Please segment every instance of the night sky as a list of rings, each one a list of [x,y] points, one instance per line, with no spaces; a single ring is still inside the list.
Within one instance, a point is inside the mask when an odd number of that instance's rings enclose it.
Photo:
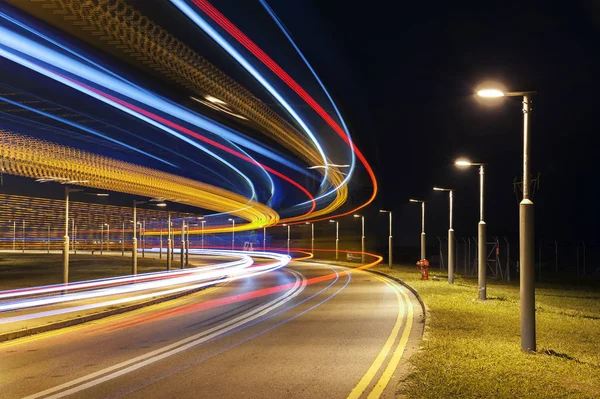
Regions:
[[[493,106],[484,104],[472,95],[481,82],[495,81],[512,91],[535,90],[531,129],[533,174],[541,173],[540,189],[535,195],[537,226],[536,239],[574,242],[585,238],[588,244],[596,241],[597,203],[596,139],[597,113],[595,95],[600,89],[598,43],[600,31],[600,3],[589,1],[557,2],[402,2],[362,3],[358,8],[345,1],[286,2],[282,0],[271,3],[329,88],[345,116],[356,142],[373,165],[382,187],[375,206],[394,209],[395,235],[405,245],[418,245],[420,209],[418,205],[407,203],[410,196],[427,200],[427,229],[431,241],[436,235],[443,237],[447,228],[447,194],[431,191],[434,185],[455,187],[455,228],[457,236],[475,235],[478,218],[478,173],[476,169],[458,170],[452,165],[457,156],[468,156],[473,162],[487,162],[486,215],[489,236],[507,236],[514,241],[518,234],[518,201],[511,182],[522,174],[522,107],[520,98],[504,99]],[[383,218],[370,209],[369,218]]]
[[[518,203],[521,191],[514,192],[513,179],[522,177],[522,105],[519,97],[484,104],[473,95],[481,82],[498,82],[511,91],[535,90],[532,118],[532,174],[541,174],[539,191],[535,193],[537,240],[574,243],[583,238],[588,245],[597,244],[596,171],[596,93],[600,91],[598,43],[600,31],[600,2],[575,0],[564,6],[553,2],[520,1],[482,2],[387,2],[359,4],[338,0],[272,0],[268,1],[332,94],[357,144],[374,168],[381,188],[375,203],[365,210],[369,242],[377,241],[385,251],[388,219],[377,211],[382,207],[394,211],[394,235],[399,246],[418,246],[420,207],[407,201],[410,197],[427,200],[427,231],[430,245],[447,233],[448,194],[432,191],[434,185],[455,188],[455,228],[457,237],[475,236],[478,219],[478,174],[476,168],[461,170],[452,165],[460,155],[486,164],[486,218],[489,236],[507,237],[514,243],[518,237]],[[304,66],[257,1],[222,0],[213,4],[315,95],[319,94]],[[249,87],[259,98],[263,95],[249,77],[190,22],[178,15],[168,1],[132,0],[128,1],[215,64]],[[351,184],[350,205],[359,205],[368,198],[371,188],[367,174],[359,169]],[[184,103],[188,96],[156,83],[157,89]],[[341,222],[340,229],[356,231],[357,224],[350,220]],[[137,72],[121,63],[118,67],[131,75]],[[144,75],[135,75],[147,83],[159,81]],[[296,106],[306,106],[296,98]]]

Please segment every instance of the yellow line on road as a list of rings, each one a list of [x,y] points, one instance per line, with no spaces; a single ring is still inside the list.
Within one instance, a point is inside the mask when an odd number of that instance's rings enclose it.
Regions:
[[[404,306],[402,303],[402,299],[395,285],[390,283],[385,279],[377,276],[373,276],[391,287],[397,298],[399,309],[398,315],[396,321],[390,334],[384,345],[372,364],[356,386],[351,392],[347,398],[348,399],[358,399],[361,395],[371,382],[381,367],[384,361],[388,355],[399,333],[403,321],[404,313]]]
[[[404,288],[399,288],[408,306],[408,314],[405,327],[404,329],[398,345],[391,359],[375,387],[368,396],[368,399],[375,399],[379,398],[385,389],[398,365],[402,357],[412,329],[413,317],[413,306]]]

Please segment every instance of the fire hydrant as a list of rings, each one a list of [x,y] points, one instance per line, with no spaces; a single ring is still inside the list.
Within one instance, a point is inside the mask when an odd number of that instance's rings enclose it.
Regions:
[[[425,259],[423,259],[416,262],[417,267],[419,267],[421,272],[421,280],[428,280],[428,273],[429,261]]]

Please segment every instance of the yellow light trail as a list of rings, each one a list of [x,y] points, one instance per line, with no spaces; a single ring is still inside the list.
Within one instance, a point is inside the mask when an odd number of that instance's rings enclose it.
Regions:
[[[235,228],[241,231],[276,224],[280,217],[273,209],[227,190],[186,178],[72,148],[17,134],[0,128],[0,156],[4,169],[4,173],[33,178],[49,178],[68,181],[80,181],[75,185],[154,198],[164,198],[171,201],[219,212],[236,212],[236,216],[249,222],[240,224]],[[213,233],[230,231],[230,226],[210,228]]]

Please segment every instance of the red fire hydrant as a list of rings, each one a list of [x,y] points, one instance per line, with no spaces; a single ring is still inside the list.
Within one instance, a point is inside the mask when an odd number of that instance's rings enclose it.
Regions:
[[[425,259],[423,259],[416,262],[417,267],[419,267],[421,272],[421,280],[428,280],[428,273],[429,261]]]

